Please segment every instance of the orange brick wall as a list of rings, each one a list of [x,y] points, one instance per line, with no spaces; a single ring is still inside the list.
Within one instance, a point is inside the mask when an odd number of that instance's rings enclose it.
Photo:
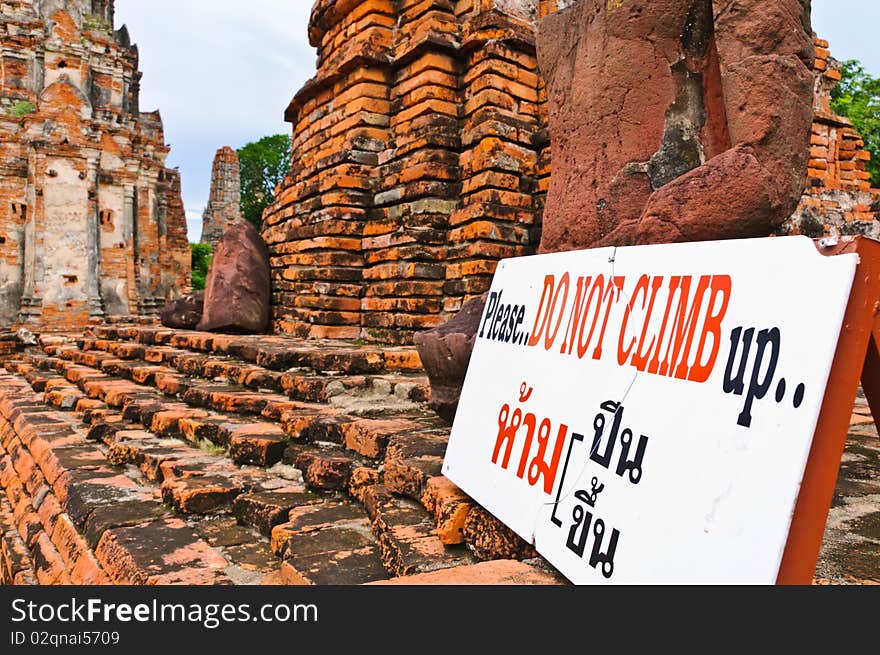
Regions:
[[[537,67],[534,34],[537,18],[572,3],[568,0],[317,0],[308,33],[318,53],[317,75],[294,97],[285,116],[293,125],[293,166],[266,215],[264,234],[272,255],[275,330],[300,336],[354,338],[391,343],[410,342],[414,331],[435,326],[451,316],[466,299],[487,290],[498,259],[533,253],[540,239],[541,219],[550,176],[552,155],[546,125],[546,93]],[[798,216],[816,213],[820,232],[842,223],[870,235],[877,224],[865,178],[863,144],[845,120],[832,115],[826,103],[835,72],[828,64],[827,44],[820,41],[817,48],[817,101],[810,183]],[[785,226],[789,234],[810,223],[797,217]]]
[[[834,113],[830,107],[831,93],[841,78],[838,63],[831,57],[827,40],[816,39],[816,91],[814,105],[815,117],[812,129],[807,189],[797,211],[785,227],[785,233],[817,237],[832,233],[847,235],[858,234],[880,239],[880,189],[871,189],[870,175],[866,170],[866,164],[870,159],[870,153],[864,149],[864,142],[849,120]]]
[[[468,297],[487,290],[497,259],[533,253],[540,227],[547,136],[542,121],[543,88],[536,72],[534,33],[536,0],[367,0],[359,2],[319,0],[313,10],[309,39],[318,50],[318,74],[294,97],[286,116],[294,126],[293,167],[274,205],[266,211],[264,236],[272,252],[276,329],[303,336],[356,338],[393,343],[410,341],[413,332],[440,324]]]

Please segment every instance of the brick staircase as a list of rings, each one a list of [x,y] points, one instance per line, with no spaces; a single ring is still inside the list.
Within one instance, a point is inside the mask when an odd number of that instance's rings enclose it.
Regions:
[[[7,356],[0,379],[0,481],[7,494],[0,496],[1,582],[52,584],[353,584],[389,582],[552,584],[562,581],[531,548],[440,474],[449,430],[424,404],[429,391],[414,348],[365,346],[335,341],[305,341],[275,336],[226,336],[142,326],[99,326],[79,336],[42,336],[37,347]]]

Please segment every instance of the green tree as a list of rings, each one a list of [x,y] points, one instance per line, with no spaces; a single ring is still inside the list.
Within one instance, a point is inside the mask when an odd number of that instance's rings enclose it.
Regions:
[[[872,160],[868,162],[867,169],[871,176],[872,187],[880,187],[880,78],[876,78],[867,73],[861,63],[856,60],[848,60],[841,63],[842,80],[832,91],[831,107],[834,111],[850,120],[865,142],[865,147],[871,154]]]
[[[291,135],[278,134],[265,137],[255,142],[249,143],[237,150],[240,163],[241,177],[241,207],[244,218],[260,229],[264,209],[273,202],[275,189],[290,169],[291,159]]]
[[[212,257],[212,246],[208,243],[191,243],[192,267],[192,286],[194,291],[203,290],[205,289],[207,275],[210,265]]]

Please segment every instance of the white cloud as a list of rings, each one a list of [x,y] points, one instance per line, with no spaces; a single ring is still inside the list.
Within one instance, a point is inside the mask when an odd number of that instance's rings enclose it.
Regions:
[[[828,40],[832,56],[839,60],[858,59],[864,64],[869,73],[876,77],[880,76],[880,46],[876,38],[877,26],[880,22],[880,2],[865,0],[813,0],[812,5],[813,28],[820,38]]]
[[[202,223],[202,211],[193,211],[188,209],[186,212],[186,217],[188,232],[188,237],[190,242],[197,242],[201,239]]]

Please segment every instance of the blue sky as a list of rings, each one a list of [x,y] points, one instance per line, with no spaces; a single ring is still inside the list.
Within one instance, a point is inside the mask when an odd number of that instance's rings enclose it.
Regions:
[[[226,144],[235,148],[267,135],[291,130],[283,120],[283,112],[296,90],[315,73],[315,51],[308,45],[307,26],[312,0],[248,0],[242,3],[213,0],[116,0],[117,26],[127,23],[133,41],[138,44],[143,74],[140,106],[145,110],[161,109],[168,143],[173,147],[167,164],[180,168],[191,241],[200,238],[201,215],[209,193],[211,165],[215,150]],[[859,58],[873,75],[880,76],[880,40],[876,37],[880,20],[880,3],[875,0],[813,0],[813,29],[830,43],[832,55],[839,59]]]

